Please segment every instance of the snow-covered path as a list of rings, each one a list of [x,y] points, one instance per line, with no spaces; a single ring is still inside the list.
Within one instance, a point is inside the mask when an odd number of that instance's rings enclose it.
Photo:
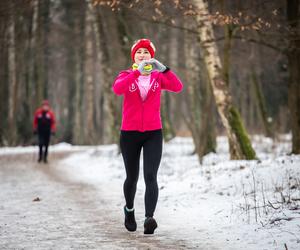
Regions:
[[[208,242],[189,242],[180,236],[179,232],[160,233],[154,236],[145,237],[142,232],[142,218],[138,219],[139,229],[137,233],[129,233],[124,230],[121,207],[116,207],[109,199],[109,190],[105,190],[100,186],[96,188],[88,183],[70,179],[59,170],[62,166],[59,159],[65,156],[54,152],[50,158],[57,158],[47,165],[34,163],[32,153],[15,155],[1,156],[0,165],[0,188],[1,192],[0,199],[0,249],[102,249],[209,249],[214,249],[213,245]],[[32,201],[38,196],[42,201]],[[102,198],[102,192],[106,192],[106,198]]]
[[[138,232],[128,233],[123,226],[123,210],[124,200],[122,192],[122,186],[125,174],[121,156],[118,154],[116,145],[88,147],[79,147],[62,144],[50,147],[50,164],[37,164],[35,158],[37,149],[33,147],[15,148],[0,148],[0,249],[157,249],[223,249],[227,250],[242,249],[300,249],[300,156],[287,156],[290,144],[288,140],[276,145],[268,139],[256,138],[253,143],[261,161],[230,161],[225,138],[218,138],[218,152],[205,157],[200,167],[196,156],[192,155],[193,147],[191,138],[176,138],[164,146],[163,157],[159,172],[159,182],[160,194],[155,216],[159,225],[154,235],[149,237],[143,235],[144,203],[143,205],[144,186],[142,168],[138,185],[135,204]],[[31,201],[38,196],[42,201]]]

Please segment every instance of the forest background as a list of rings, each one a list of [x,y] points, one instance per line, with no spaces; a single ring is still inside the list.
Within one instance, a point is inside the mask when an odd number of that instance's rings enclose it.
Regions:
[[[252,159],[256,157],[251,145],[251,135],[263,134],[276,140],[279,134],[292,133],[292,153],[300,153],[300,61],[299,0],[276,1],[266,0],[239,1],[211,0],[213,1],[189,0],[142,1],[136,0],[113,1],[99,0],[2,0],[0,7],[0,146],[30,145],[34,143],[32,124],[34,112],[41,104],[42,100],[48,99],[56,115],[57,125],[57,132],[53,142],[63,141],[74,144],[85,145],[117,143],[121,119],[121,110],[122,98],[115,96],[111,89],[114,79],[120,71],[131,67],[130,49],[134,41],[140,38],[150,38],[156,46],[156,58],[171,68],[184,82],[184,91],[177,95],[165,92],[162,96],[162,113],[165,141],[177,136],[193,136],[195,151],[200,157],[215,150],[217,135],[228,134],[231,159]]]

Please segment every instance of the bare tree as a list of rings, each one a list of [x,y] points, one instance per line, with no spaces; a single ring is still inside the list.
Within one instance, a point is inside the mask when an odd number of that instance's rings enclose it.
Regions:
[[[204,57],[208,71],[209,76],[218,110],[223,124],[226,129],[230,147],[230,154],[232,159],[252,159],[256,158],[255,152],[252,147],[247,133],[242,123],[242,121],[238,112],[233,105],[231,96],[227,85],[223,78],[221,62],[217,47],[215,43],[215,39],[211,21],[208,19],[209,15],[208,7],[206,2],[202,0],[194,0],[193,2],[201,13],[196,16],[198,26],[199,38],[202,47],[204,51]]]

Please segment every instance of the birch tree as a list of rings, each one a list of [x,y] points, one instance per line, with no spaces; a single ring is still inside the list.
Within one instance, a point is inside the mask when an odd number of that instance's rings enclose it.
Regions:
[[[226,130],[230,146],[230,151],[231,159],[256,159],[256,154],[252,147],[250,140],[242,122],[240,115],[236,108],[233,105],[231,96],[227,85],[223,78],[221,61],[215,41],[214,33],[211,21],[209,18],[209,14],[207,2],[203,0],[193,0],[194,5],[196,6],[199,12],[196,18],[199,37],[200,45],[203,50],[203,54],[211,84],[217,107],[220,116],[223,124]]]

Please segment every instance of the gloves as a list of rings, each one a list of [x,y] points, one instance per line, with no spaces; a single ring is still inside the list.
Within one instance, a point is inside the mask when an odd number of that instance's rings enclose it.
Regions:
[[[153,58],[152,59],[143,61],[138,65],[138,70],[139,70],[141,74],[146,74],[151,72],[151,71],[156,69],[157,70],[161,72],[164,72],[167,68],[166,66],[157,60]]]
[[[35,136],[37,134],[37,130],[34,130],[33,133]]]
[[[138,68],[138,72],[139,70],[141,74],[148,74],[152,71],[152,67],[150,66],[149,68],[149,64],[151,65],[150,61],[148,60],[144,60],[146,61],[143,61],[139,64],[137,70]]]
[[[161,72],[164,72],[167,68],[166,66],[157,60],[153,58],[149,60],[148,63],[150,63],[153,67],[153,69],[156,69]]]
[[[55,131],[52,131],[51,134],[53,136],[55,136]]]

